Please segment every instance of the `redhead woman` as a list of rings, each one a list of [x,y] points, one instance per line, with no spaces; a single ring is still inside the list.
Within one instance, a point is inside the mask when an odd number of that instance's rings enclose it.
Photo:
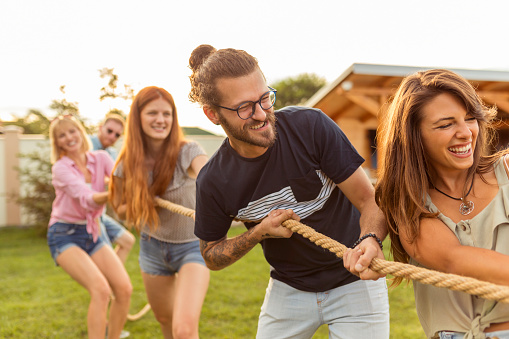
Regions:
[[[166,90],[156,87],[148,87],[141,90],[134,99],[129,113],[123,147],[115,166],[111,196],[112,205],[118,214],[141,233],[139,261],[148,300],[166,338],[198,338],[198,329],[200,313],[209,283],[209,272],[200,253],[199,242],[194,233],[194,219],[157,208],[154,200],[156,196],[189,208],[195,209],[195,179],[207,159],[204,151],[197,143],[184,140],[181,129],[178,123],[177,110],[172,97]]]
[[[415,73],[404,79],[379,127],[379,145],[381,153],[380,177],[376,187],[376,199],[387,220],[390,232],[392,251],[395,259],[436,270],[475,278],[502,285],[509,285],[509,168],[508,149],[489,156],[488,150],[492,139],[492,123],[497,111],[485,106],[469,82],[454,72],[439,69]],[[483,299],[464,293],[414,282],[414,289],[417,312],[426,335],[431,338],[509,338],[509,305]]]
[[[60,116],[51,123],[50,130],[52,173],[52,180],[56,196],[52,206],[52,210],[47,237],[50,250],[55,263],[63,269],[89,292],[90,296],[87,319],[88,338],[104,338],[108,320],[108,338],[119,338],[127,317],[132,289],[129,277],[122,263],[111,247],[101,240],[98,221],[108,197],[108,192],[104,190],[105,177],[110,176],[114,163],[105,151],[89,151],[90,147],[89,140],[81,123],[71,116]],[[111,294],[115,296],[111,303],[109,319],[106,317]]]

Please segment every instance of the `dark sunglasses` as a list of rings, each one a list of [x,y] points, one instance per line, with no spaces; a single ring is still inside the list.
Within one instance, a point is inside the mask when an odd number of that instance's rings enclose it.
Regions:
[[[109,135],[113,133],[114,133],[114,131],[108,128],[107,129],[107,134]],[[115,133],[115,137],[118,138],[120,137],[120,134],[119,133]]]

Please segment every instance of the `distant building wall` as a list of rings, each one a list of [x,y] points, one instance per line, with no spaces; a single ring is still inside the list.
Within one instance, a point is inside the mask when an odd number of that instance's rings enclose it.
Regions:
[[[31,188],[24,185],[19,181],[17,168],[28,168],[35,165],[28,159],[18,156],[21,154],[28,154],[35,151],[46,153],[48,158],[50,153],[49,140],[41,135],[26,135],[22,134],[22,130],[14,126],[4,126],[4,134],[0,134],[0,227],[9,226],[30,225],[30,216],[22,210],[10,196],[22,193]],[[187,135],[186,138],[196,141],[203,147],[209,157],[216,151],[223,141],[225,137],[212,135]],[[116,148],[120,150],[122,140],[116,143]]]
[[[366,136],[367,131],[364,125],[359,120],[355,119],[338,119],[337,123],[343,131],[357,151],[362,156],[366,159],[366,151],[369,146]]]
[[[375,150],[372,146],[372,143],[369,136],[370,135],[369,130],[376,130],[377,126],[377,121],[373,119],[364,122],[351,118],[345,118],[343,119],[338,119],[336,122],[345,134],[357,151],[365,160],[363,167],[371,178],[375,176],[374,169],[376,164],[373,164],[375,157],[373,157]]]
[[[197,142],[203,147],[209,158],[213,155],[223,142],[225,138],[225,137],[216,136],[208,135],[187,135],[186,138],[189,139],[193,140]]]
[[[5,195],[5,174],[7,165],[5,162],[5,135],[0,135],[0,225],[6,225],[7,217],[7,206],[6,204],[7,198]]]
[[[375,139],[378,122],[376,119],[360,120],[356,118],[341,118],[334,120],[345,134],[358,153],[364,158],[365,162],[361,165],[372,181],[376,175],[377,162],[377,154],[375,146]]]

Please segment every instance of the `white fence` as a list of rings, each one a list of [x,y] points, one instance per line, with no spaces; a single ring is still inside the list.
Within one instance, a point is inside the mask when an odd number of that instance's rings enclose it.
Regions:
[[[0,136],[0,227],[7,226],[13,226],[30,225],[31,217],[20,208],[11,197],[31,188],[25,186],[19,181],[17,168],[29,168],[34,165],[28,159],[18,156],[21,154],[27,154],[37,150],[43,152],[47,152],[49,159],[49,140],[41,135],[28,135],[22,134],[22,129],[15,126],[6,126],[4,129],[4,134]],[[197,141],[205,150],[209,157],[215,152],[223,141],[225,137],[212,135],[187,135],[186,138]],[[115,146],[121,148],[121,140],[119,140]]]

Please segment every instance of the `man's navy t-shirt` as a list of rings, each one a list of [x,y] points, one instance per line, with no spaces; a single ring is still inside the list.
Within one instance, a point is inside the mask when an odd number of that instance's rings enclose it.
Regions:
[[[234,218],[251,221],[245,223],[247,228],[253,227],[275,209],[291,209],[301,218],[301,222],[347,246],[352,245],[359,237],[359,212],[339,189],[336,185],[344,181],[357,170],[364,160],[356,151],[339,127],[320,110],[301,107],[288,107],[275,112],[277,136],[275,144],[262,155],[256,158],[244,158],[231,148],[227,139],[200,172],[197,181],[197,193],[195,234],[204,241],[217,241],[226,235]],[[289,239],[274,238],[266,239],[261,242],[266,259],[271,266],[271,277],[302,291],[321,292],[352,282],[358,279],[344,268],[342,261],[329,251],[318,246],[295,232]]]

